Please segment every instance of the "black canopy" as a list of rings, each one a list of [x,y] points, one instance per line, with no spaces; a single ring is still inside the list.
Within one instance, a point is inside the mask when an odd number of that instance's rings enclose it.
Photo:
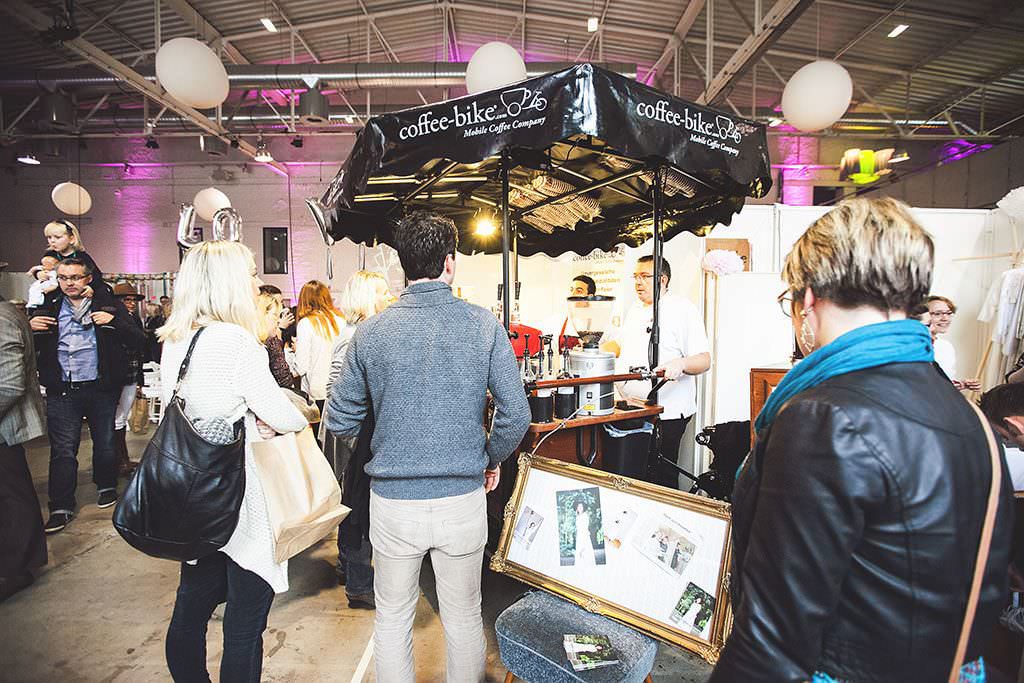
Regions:
[[[425,207],[451,215],[460,231],[460,252],[502,252],[500,233],[485,237],[476,234],[477,221],[485,217],[502,224],[503,181],[507,181],[509,214],[520,254],[588,253],[594,249],[610,250],[616,243],[638,246],[653,236],[654,204],[661,202],[661,238],[729,221],[748,197],[764,197],[771,185],[765,126],[687,102],[591,64],[584,64],[496,90],[372,118],[361,132],[350,155],[321,201],[310,204],[322,227],[335,239],[391,243],[392,224],[405,212]],[[663,191],[660,196],[653,189],[658,180]]]

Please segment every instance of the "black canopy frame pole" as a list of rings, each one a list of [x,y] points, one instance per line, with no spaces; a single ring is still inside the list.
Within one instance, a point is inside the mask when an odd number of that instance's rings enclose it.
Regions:
[[[502,298],[502,312],[503,324],[506,330],[510,332],[511,318],[510,293],[510,261],[511,239],[511,220],[509,203],[510,185],[510,173],[511,159],[508,149],[502,149],[499,171],[501,182],[502,241],[502,275],[503,279]]]
[[[649,363],[652,370],[659,365],[661,281],[663,244],[662,228],[664,209],[664,184],[666,172],[664,166],[660,166],[655,170],[653,188],[653,298],[652,323],[650,332],[649,351]],[[657,401],[657,391],[653,390],[649,400]],[[652,379],[652,387],[656,387],[657,379]]]

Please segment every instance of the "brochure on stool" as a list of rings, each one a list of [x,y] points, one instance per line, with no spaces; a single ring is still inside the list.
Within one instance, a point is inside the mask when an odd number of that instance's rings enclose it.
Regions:
[[[507,522],[496,558],[499,569],[582,604],[595,611],[610,615],[664,639],[685,644],[707,657],[714,657],[724,638],[728,597],[721,584],[728,565],[730,520],[727,505],[619,477],[607,482],[608,474],[534,457],[525,481],[519,481],[514,495],[515,513]]]
[[[594,669],[619,663],[618,654],[607,636],[599,635],[580,635],[566,634],[563,638],[564,648],[569,661],[575,672]]]

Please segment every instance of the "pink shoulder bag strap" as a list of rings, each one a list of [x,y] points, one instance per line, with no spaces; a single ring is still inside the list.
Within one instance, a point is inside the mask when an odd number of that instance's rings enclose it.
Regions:
[[[969,597],[956,651],[949,677],[949,683],[957,683],[960,678],[960,671],[965,658],[970,634],[979,600],[981,587],[993,536],[1002,477],[1002,470],[998,447],[992,430],[982,411],[973,402],[968,402],[980,419],[987,438],[991,461],[991,480],[982,530]]]

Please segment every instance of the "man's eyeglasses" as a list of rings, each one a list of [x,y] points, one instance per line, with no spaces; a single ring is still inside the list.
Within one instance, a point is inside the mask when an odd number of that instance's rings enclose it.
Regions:
[[[85,280],[90,276],[87,275],[58,275],[57,280],[61,282],[81,282]]]
[[[635,273],[633,276],[634,281],[641,282],[647,282],[653,278],[653,274],[645,273]]]
[[[793,297],[790,291],[785,291],[778,296],[777,300],[784,315],[790,319],[792,316]]]

